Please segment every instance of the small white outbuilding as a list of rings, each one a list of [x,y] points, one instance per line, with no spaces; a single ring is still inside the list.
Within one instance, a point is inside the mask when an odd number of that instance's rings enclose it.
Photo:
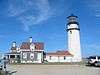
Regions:
[[[72,62],[73,55],[68,52],[69,51],[56,51],[58,52],[46,53],[46,60],[49,62]]]

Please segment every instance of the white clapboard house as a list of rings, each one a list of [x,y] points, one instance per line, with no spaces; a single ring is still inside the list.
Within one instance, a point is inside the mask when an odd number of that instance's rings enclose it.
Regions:
[[[32,37],[30,37],[28,42],[22,42],[22,43],[19,48],[16,46],[16,42],[13,42],[13,44],[11,48],[11,51],[10,52],[6,54],[6,56],[10,63],[42,63],[43,61],[43,57],[44,47],[44,43],[40,42],[32,42]]]
[[[64,52],[62,49],[61,51],[53,52],[46,53],[46,60],[49,62],[72,62],[73,55],[68,52],[69,51],[64,50]]]

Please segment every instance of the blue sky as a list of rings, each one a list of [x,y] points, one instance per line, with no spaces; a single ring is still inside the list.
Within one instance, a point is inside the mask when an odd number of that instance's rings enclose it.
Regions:
[[[38,42],[44,42],[45,44],[45,51],[49,51],[64,50],[68,50],[67,45],[67,33],[65,29],[66,27],[67,21],[67,17],[72,13],[78,16],[79,18],[80,27],[81,31],[81,36],[82,54],[83,56],[96,55],[100,55],[100,15],[100,0],[0,0],[0,51],[3,52],[8,52],[11,46],[12,42],[12,41],[16,41],[18,46],[21,42],[26,41],[28,41],[28,37],[32,36],[33,37],[33,41]]]

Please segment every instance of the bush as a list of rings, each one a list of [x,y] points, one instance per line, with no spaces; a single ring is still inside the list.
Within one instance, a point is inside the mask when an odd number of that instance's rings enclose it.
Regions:
[[[0,71],[0,75],[4,75],[4,72],[2,71]]]

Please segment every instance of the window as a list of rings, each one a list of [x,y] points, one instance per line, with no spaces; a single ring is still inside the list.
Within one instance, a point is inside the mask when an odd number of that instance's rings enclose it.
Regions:
[[[30,57],[33,61],[34,57],[34,53],[30,53]]]
[[[20,59],[20,55],[17,55],[17,58]]]
[[[7,55],[7,59],[9,59],[9,55]]]
[[[72,34],[72,31],[70,31],[70,34]]]
[[[38,59],[38,53],[36,52],[34,52],[34,60],[37,61]]]
[[[27,52],[23,52],[22,57],[23,59],[27,59]]]
[[[64,57],[64,61],[66,59],[65,55]]]
[[[10,58],[15,58],[15,55],[10,55]]]
[[[49,59],[51,60],[51,55]]]

